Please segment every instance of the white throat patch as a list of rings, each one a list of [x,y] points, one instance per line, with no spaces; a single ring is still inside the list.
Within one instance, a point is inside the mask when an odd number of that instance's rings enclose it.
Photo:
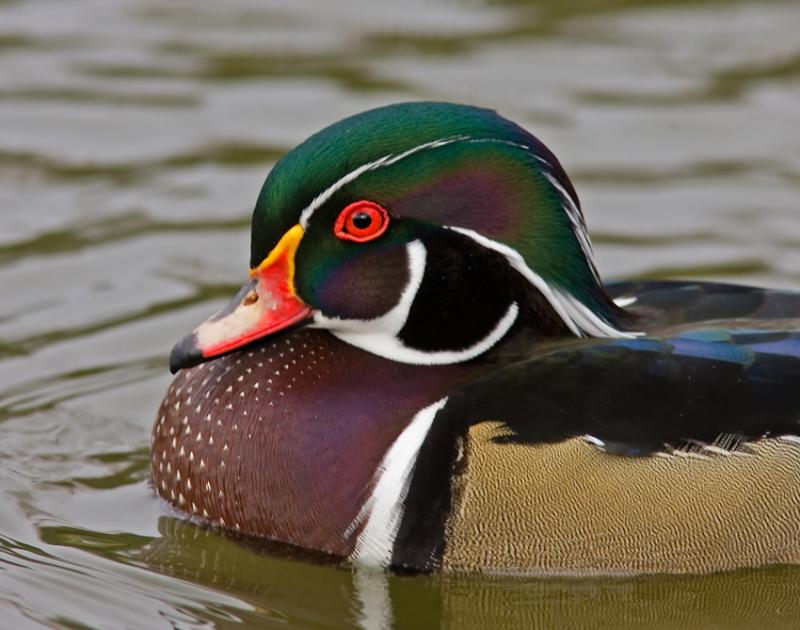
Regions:
[[[408,281],[397,304],[382,316],[368,320],[327,317],[317,310],[314,315],[313,326],[326,329],[342,341],[382,357],[399,362],[422,365],[439,365],[463,362],[476,357],[488,350],[504,337],[516,321],[519,311],[518,305],[512,302],[506,312],[488,334],[472,346],[461,350],[427,351],[413,348],[404,344],[398,336],[408,320],[411,309],[424,277],[426,266],[427,252],[423,242],[416,240],[406,244],[408,260]]]

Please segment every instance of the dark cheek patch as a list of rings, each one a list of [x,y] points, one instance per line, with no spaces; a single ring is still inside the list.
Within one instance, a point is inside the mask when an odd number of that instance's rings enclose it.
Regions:
[[[317,289],[314,306],[320,309],[325,316],[351,319],[373,319],[384,314],[395,306],[408,282],[408,266],[406,248],[401,245],[384,248],[369,248],[355,244],[347,244],[347,248],[360,249],[357,254],[348,259],[330,262],[331,268],[323,277]]]
[[[443,230],[424,240],[428,254],[425,274],[412,306],[407,322],[398,336],[409,347],[431,352],[464,350],[480,342],[493,330],[515,300],[519,301],[522,289],[521,280],[510,268],[508,262],[502,255],[485,249],[467,237],[452,231]]]

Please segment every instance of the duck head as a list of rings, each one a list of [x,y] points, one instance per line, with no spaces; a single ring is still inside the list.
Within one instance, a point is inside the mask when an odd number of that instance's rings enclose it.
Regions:
[[[301,325],[326,329],[344,342],[401,363],[433,365],[466,362],[486,352],[515,327],[525,327],[542,336],[629,336],[623,329],[623,314],[604,293],[596,270],[577,195],[556,157],[536,137],[490,110],[444,103],[406,103],[379,108],[343,120],[310,137],[276,164],[263,185],[252,218],[250,278],[229,305],[176,345],[169,361],[173,372],[231,351],[276,332]]]

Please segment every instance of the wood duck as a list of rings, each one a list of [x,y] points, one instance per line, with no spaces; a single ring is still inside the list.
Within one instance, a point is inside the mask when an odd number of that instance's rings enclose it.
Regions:
[[[312,136],[277,162],[262,187],[253,214],[249,279],[228,305],[176,345],[169,360],[175,378],[162,403],[152,434],[152,483],[160,496],[193,520],[251,537],[308,549],[349,564],[413,571],[478,571],[535,574],[560,573],[703,572],[800,560],[800,294],[716,283],[665,281],[601,283],[576,192],[555,156],[533,135],[492,111],[464,105],[420,102],[387,106],[347,118]]]

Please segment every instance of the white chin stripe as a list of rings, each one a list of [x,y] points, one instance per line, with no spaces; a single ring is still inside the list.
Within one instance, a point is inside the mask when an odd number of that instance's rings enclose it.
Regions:
[[[409,279],[396,306],[381,317],[369,320],[329,318],[318,312],[314,316],[314,326],[327,329],[335,336],[349,344],[385,358],[404,363],[423,365],[439,365],[457,363],[472,359],[487,351],[505,336],[517,319],[519,308],[516,303],[511,303],[503,316],[486,336],[473,345],[465,349],[441,351],[428,351],[412,348],[404,344],[398,336],[408,320],[412,306],[425,274],[427,251],[422,242],[417,240],[407,244]]]
[[[350,560],[359,565],[377,567],[388,567],[391,561],[394,544],[403,517],[403,504],[406,497],[418,454],[436,415],[446,404],[448,398],[444,398],[418,412],[387,451],[376,472],[376,482],[372,493],[360,510],[358,515],[348,528],[347,535],[351,534],[362,522],[367,521],[357,540]]]
[[[549,284],[529,267],[520,253],[508,246],[488,238],[472,230],[458,227],[447,227],[452,230],[468,237],[484,247],[500,253],[509,261],[510,265],[524,277],[541,293],[564,323],[574,335],[581,337],[634,338],[643,333],[623,331],[617,329],[604,319],[595,313],[571,294]]]

